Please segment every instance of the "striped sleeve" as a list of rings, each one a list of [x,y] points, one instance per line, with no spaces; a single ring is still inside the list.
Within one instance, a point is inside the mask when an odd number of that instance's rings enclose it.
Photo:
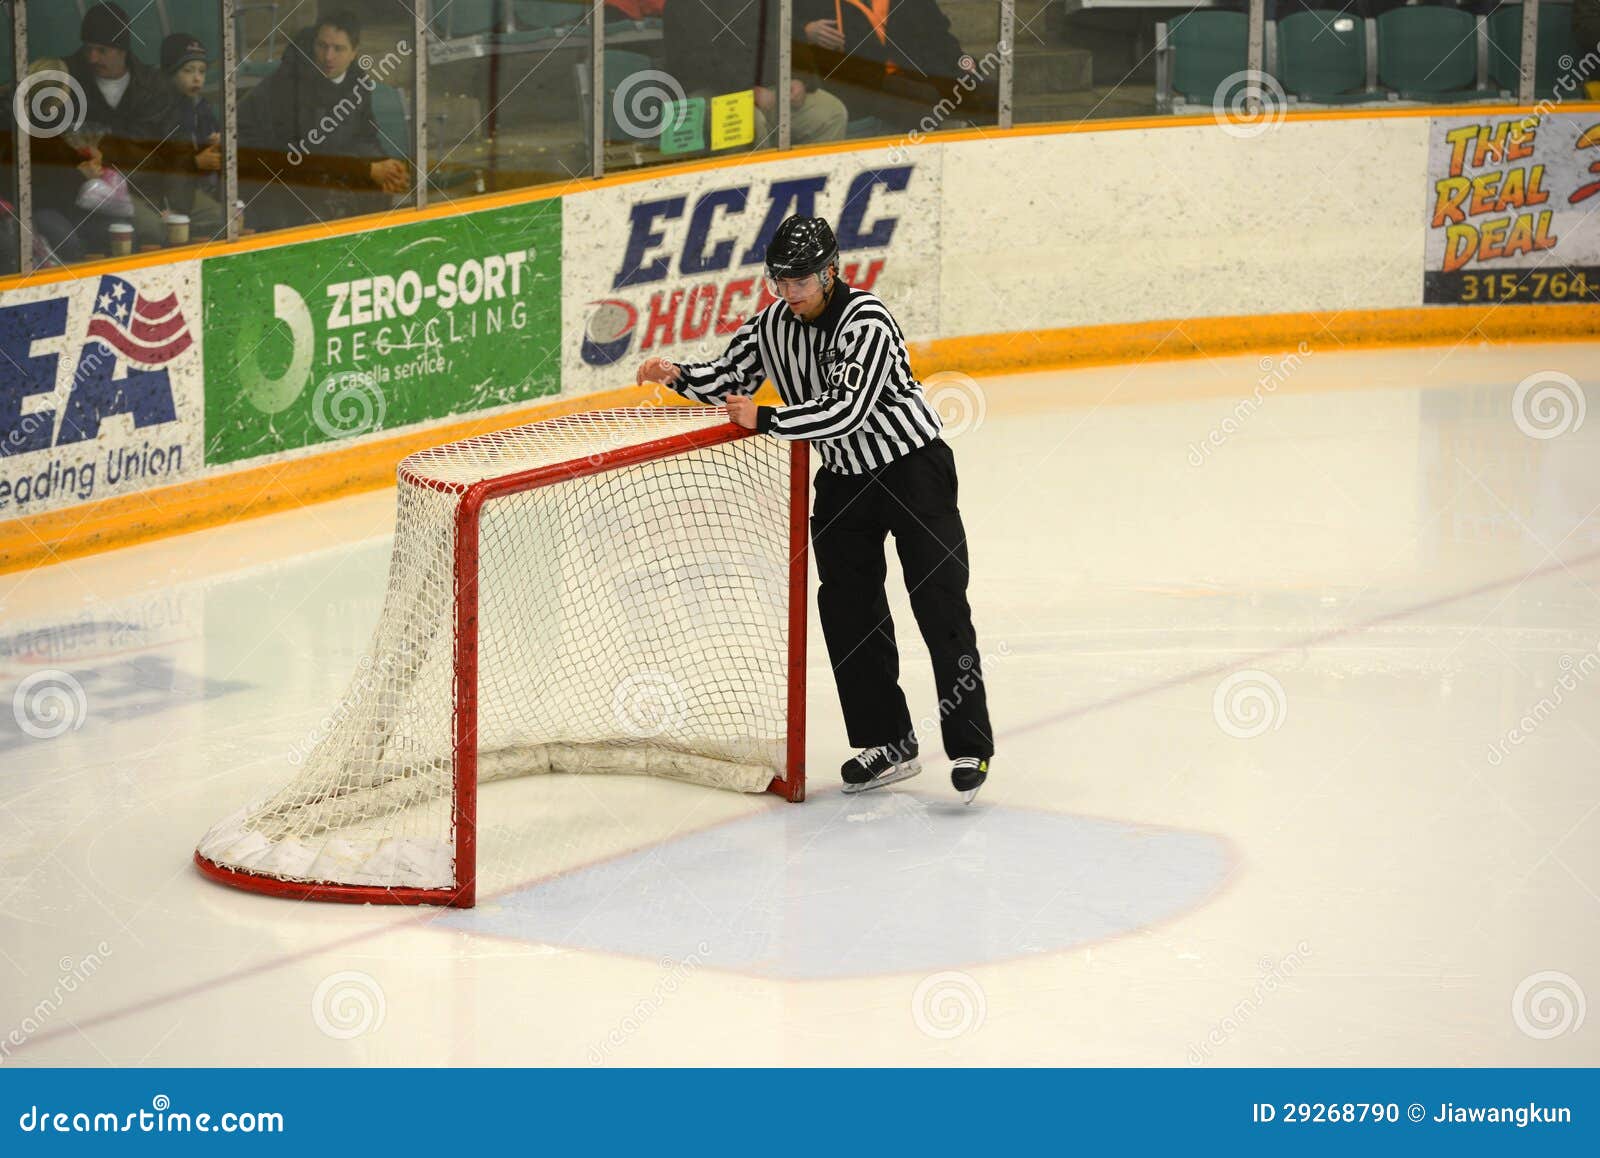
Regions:
[[[672,388],[683,397],[714,405],[734,393],[753,393],[767,377],[760,354],[758,330],[763,313],[757,313],[743,322],[720,357],[706,362],[679,364],[680,374]]]
[[[837,438],[860,428],[868,419],[886,387],[893,368],[897,339],[886,312],[861,310],[841,327],[841,357],[830,372],[830,387],[816,399],[775,408],[769,429],[770,434],[783,439],[806,440]]]

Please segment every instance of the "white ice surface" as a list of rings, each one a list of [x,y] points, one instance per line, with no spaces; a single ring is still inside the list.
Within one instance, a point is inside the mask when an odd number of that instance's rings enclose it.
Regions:
[[[755,840],[751,875],[840,871],[855,882],[832,911],[851,915],[920,864],[1001,881],[1030,870],[995,818],[1013,814],[1116,822],[1134,842],[1177,831],[1217,843],[1231,866],[1219,887],[1156,922],[1128,916],[1119,935],[1051,951],[1049,927],[997,954],[993,912],[933,906],[948,958],[897,971],[897,955],[836,944],[858,973],[797,980],[692,954],[609,951],[636,896],[596,895],[573,936],[553,942],[505,931],[545,888],[631,854],[652,890],[651,918],[693,946],[697,929],[782,928],[786,951],[818,960],[852,924],[708,908],[693,873],[712,837],[794,805],[651,779],[547,777],[484,786],[479,915],[289,903],[224,889],[199,877],[188,857],[206,828],[284,777],[361,654],[382,596],[392,492],[374,494],[0,578],[0,690],[9,700],[29,675],[65,670],[84,690],[81,726],[33,740],[0,711],[0,1044],[6,1064],[807,1064],[1600,1064],[1600,1019],[1548,1037],[1523,1031],[1600,998],[1600,420],[1555,438],[1531,438],[1513,421],[1512,389],[1538,369],[1573,374],[1600,408],[1596,346],[1528,346],[1343,353],[1320,349],[1256,405],[1236,410],[1264,373],[1254,357],[993,378],[980,384],[982,423],[954,434],[999,756],[979,803],[953,819],[935,729],[923,726],[925,773],[844,816],[859,833],[829,833],[826,867],[808,840]],[[812,627],[809,757],[815,803],[831,808],[845,740],[817,626]],[[919,718],[934,710],[927,662],[902,592],[894,601],[908,691]],[[951,1037],[930,1021],[930,990],[951,985],[971,1024]],[[1081,902],[1089,885],[1068,873],[1054,892]],[[357,1036],[326,1030],[382,1006]]]

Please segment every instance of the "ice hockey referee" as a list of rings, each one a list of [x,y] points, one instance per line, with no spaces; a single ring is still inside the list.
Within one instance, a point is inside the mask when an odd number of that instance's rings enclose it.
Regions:
[[[678,365],[658,356],[643,361],[637,379],[663,383],[688,398],[710,404],[725,402],[732,422],[782,439],[812,441],[820,453],[810,531],[820,579],[818,609],[850,743],[861,750],[842,767],[845,793],[863,792],[919,773],[917,737],[899,680],[899,657],[886,590],[885,538],[892,533],[915,617],[933,661],[943,739],[954,787],[969,803],[986,780],[993,750],[981,664],[967,596],[969,551],[957,501],[957,475],[952,449],[940,437],[941,423],[911,371],[903,334],[881,298],[842,283],[834,233],[823,218],[792,216],[781,223],[765,253],[768,288],[777,300],[743,323],[720,358]],[[749,396],[770,376],[785,405],[757,406]]]

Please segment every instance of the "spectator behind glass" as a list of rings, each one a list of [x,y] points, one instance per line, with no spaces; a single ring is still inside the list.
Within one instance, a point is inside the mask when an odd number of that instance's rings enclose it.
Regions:
[[[222,233],[225,221],[220,175],[222,160],[220,120],[213,106],[202,96],[207,72],[207,56],[202,42],[187,33],[175,33],[165,38],[161,50],[161,68],[175,92],[173,139],[189,143],[194,151],[191,169],[170,175],[167,185],[167,208],[190,217],[190,239],[196,241],[213,239]]]
[[[81,47],[66,59],[67,70],[85,94],[84,124],[99,125],[103,131],[96,144],[102,161],[126,181],[133,209],[132,221],[139,243],[161,244],[164,233],[162,218],[168,173],[181,169],[192,169],[194,149],[188,142],[173,140],[174,94],[163,75],[131,52],[131,32],[126,12],[116,3],[96,3],[83,16],[80,29]],[[91,251],[103,250],[103,239],[96,237],[86,242]]]
[[[246,220],[254,228],[272,229],[381,211],[393,207],[394,197],[409,188],[409,169],[405,162],[385,156],[369,99],[374,83],[356,61],[361,26],[352,14],[340,13],[322,17],[319,23],[292,38],[277,69],[250,92],[240,106],[240,174],[251,183],[246,200]]]
[[[993,122],[997,109],[997,71],[969,73],[960,63],[965,54],[935,0],[793,0],[796,36],[815,47],[815,63],[828,83],[843,92],[853,117],[874,117],[891,131],[929,130]],[[938,107],[942,100],[950,102],[942,112]]]
[[[110,190],[98,145],[105,132],[97,126],[82,124],[65,132],[34,135],[15,123],[16,106],[8,93],[3,112],[9,131],[0,135],[0,166],[6,174],[6,199],[13,206],[6,215],[13,218],[15,198],[14,171],[16,142],[27,142],[32,166],[33,224],[32,260],[35,268],[83,259],[88,252],[106,253],[106,227],[114,221],[129,222],[133,210],[123,182],[115,178],[123,193],[115,205],[105,205],[105,196]],[[55,110],[76,108],[76,101],[64,83],[47,79],[29,84],[29,109]],[[28,77],[67,72],[65,60],[45,58],[30,62]],[[1,260],[7,273],[17,269],[16,235]],[[80,197],[85,206],[101,206],[105,211],[79,207]]]
[[[777,0],[690,0],[668,6],[664,13],[663,38],[667,71],[694,97],[755,90],[755,148],[774,146],[777,121],[775,84],[777,79],[780,38]],[[796,145],[843,138],[848,114],[839,98],[821,88],[809,44],[796,42],[791,60],[791,139]]]

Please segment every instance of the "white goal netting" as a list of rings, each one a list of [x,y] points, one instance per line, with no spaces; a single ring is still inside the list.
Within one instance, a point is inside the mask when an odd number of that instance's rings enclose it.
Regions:
[[[483,502],[476,573],[477,782],[543,772],[648,774],[755,792],[786,776],[791,493],[789,445],[753,436],[611,468],[606,456],[647,442],[727,428],[722,409],[616,409],[554,419],[420,452],[399,469],[396,529],[385,602],[373,641],[328,726],[287,786],[214,825],[199,843],[198,855],[219,868],[284,881],[391,889],[447,889],[462,883],[457,851],[458,760],[459,666],[470,657],[472,639],[457,639],[457,514],[472,485],[546,467],[554,478]]]

